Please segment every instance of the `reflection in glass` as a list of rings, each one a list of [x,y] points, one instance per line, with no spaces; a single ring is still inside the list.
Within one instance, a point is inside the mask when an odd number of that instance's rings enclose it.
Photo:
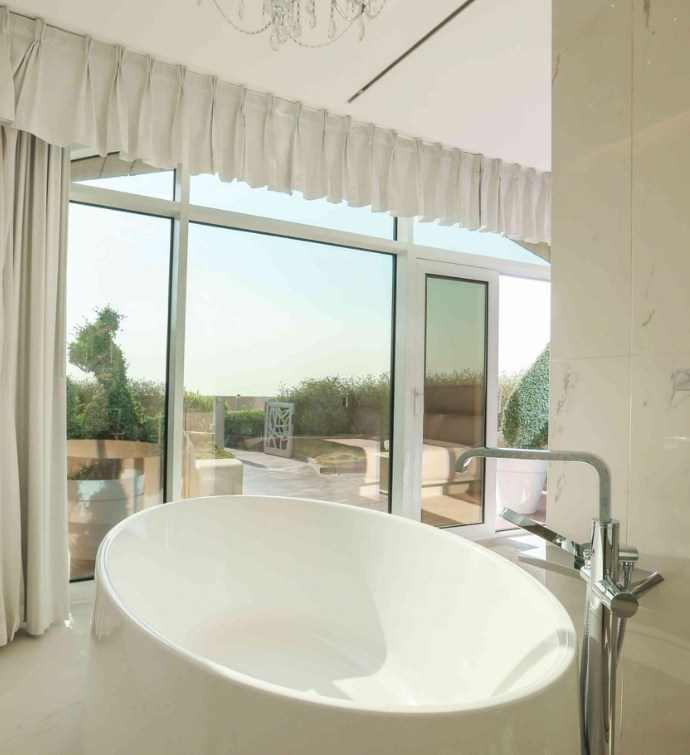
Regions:
[[[475,458],[465,472],[457,473],[455,467],[459,455],[469,447],[484,444],[486,423],[487,283],[428,275],[426,279],[426,332],[422,472],[422,522],[438,526],[477,524],[483,522],[483,463]]]
[[[189,241],[185,368],[183,491],[185,496],[237,493],[305,497],[388,510],[391,394],[390,381],[394,261],[391,256],[227,229],[191,224]]]
[[[168,285],[171,221],[106,209],[70,204],[67,282],[67,427],[68,523],[72,578],[92,577],[96,549],[109,529],[128,515],[163,501],[163,466]]]

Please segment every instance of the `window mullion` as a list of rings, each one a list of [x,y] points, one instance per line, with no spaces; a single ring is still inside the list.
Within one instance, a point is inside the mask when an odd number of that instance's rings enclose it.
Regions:
[[[187,167],[179,166],[176,171],[175,198],[180,204],[179,215],[173,222],[168,340],[167,430],[166,439],[166,479],[165,494],[168,501],[182,499],[182,467],[184,452],[184,417],[183,413],[185,329],[189,219],[190,175]]]
[[[396,227],[396,240],[407,245],[408,247],[413,244],[413,240],[414,218],[410,217],[398,217]]]

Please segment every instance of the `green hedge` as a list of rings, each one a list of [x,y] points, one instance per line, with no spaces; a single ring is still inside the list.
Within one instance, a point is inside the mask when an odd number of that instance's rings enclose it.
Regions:
[[[226,410],[224,422],[224,431],[226,437],[231,436],[237,438],[259,438],[263,436],[264,430],[264,410],[250,410],[228,411],[226,403]]]
[[[213,409],[213,401],[214,397],[203,395],[197,392],[189,391],[185,391],[184,396],[184,407],[185,411],[192,411],[211,412]]]
[[[305,436],[348,436],[388,438],[390,382],[387,374],[357,378],[331,377],[305,380],[292,387],[282,386],[277,400],[295,403],[295,434]],[[108,406],[103,386],[93,378],[76,379],[67,377],[67,438],[109,437],[110,425]],[[128,380],[127,391],[136,412],[136,424],[126,435],[130,438],[154,443],[162,440],[165,411],[165,385],[161,382],[146,380]],[[229,411],[226,403],[224,429],[225,435],[240,438],[261,438],[264,430],[264,410]],[[523,442],[524,431],[518,439],[510,430],[517,420],[505,420],[505,408],[515,392],[513,388],[522,378],[513,375],[499,377],[502,400],[500,411],[503,431],[517,443]],[[471,385],[478,377],[470,372],[428,376],[428,383],[431,390]],[[213,397],[189,391],[184,396],[185,410],[212,412]],[[548,419],[548,353],[546,358],[546,393],[541,400]],[[524,407],[516,405],[513,411],[515,417],[524,414]],[[542,428],[542,446],[546,444],[546,429]]]
[[[548,344],[532,365],[517,383],[505,406],[501,426],[506,446],[514,448],[536,449],[545,448],[548,444],[550,348]]]
[[[370,375],[357,378],[335,376],[323,378],[306,379],[292,387],[281,386],[277,401],[295,403],[295,435],[308,436],[358,436],[388,438],[390,382],[387,373],[379,376]]]

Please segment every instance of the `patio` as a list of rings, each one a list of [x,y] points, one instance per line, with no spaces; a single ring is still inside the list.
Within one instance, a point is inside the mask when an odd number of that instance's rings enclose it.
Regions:
[[[388,496],[380,493],[376,482],[367,482],[366,473],[321,474],[316,468],[307,462],[266,454],[262,452],[234,449],[227,449],[243,463],[243,493],[249,495],[272,495],[308,498],[360,506],[380,511],[388,511]]]

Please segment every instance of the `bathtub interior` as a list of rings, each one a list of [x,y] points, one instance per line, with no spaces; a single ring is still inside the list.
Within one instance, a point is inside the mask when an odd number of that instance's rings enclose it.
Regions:
[[[397,518],[335,504],[265,497],[227,496],[180,502],[149,511],[122,524],[106,542],[103,561],[109,587],[131,616],[188,653],[225,667],[240,683],[267,682],[285,690],[377,708],[475,705],[526,694],[565,666],[572,652],[572,626],[563,609],[537,582],[506,560],[455,536]]]

